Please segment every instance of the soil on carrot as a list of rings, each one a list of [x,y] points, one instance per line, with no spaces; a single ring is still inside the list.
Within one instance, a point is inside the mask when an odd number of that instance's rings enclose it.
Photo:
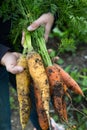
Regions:
[[[78,69],[87,68],[87,45],[82,44],[84,45],[82,46],[80,46],[77,50],[75,54],[67,53],[65,53],[58,57],[63,58],[61,59],[65,62],[62,64],[62,67],[65,67],[71,65],[73,69],[76,67],[78,67]],[[11,116],[12,130],[22,130],[19,117],[19,107],[18,103],[17,94],[14,90],[14,93],[11,87],[10,91],[11,103]],[[48,48],[52,48],[56,50],[58,48],[57,43],[58,45],[57,41],[58,43],[57,39],[50,39],[52,40],[48,42]],[[33,127],[30,121],[30,119],[25,130],[33,130]]]

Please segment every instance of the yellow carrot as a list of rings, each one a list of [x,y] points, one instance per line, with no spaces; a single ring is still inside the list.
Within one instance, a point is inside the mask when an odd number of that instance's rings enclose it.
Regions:
[[[30,84],[30,77],[28,69],[27,61],[25,56],[21,56],[19,60],[18,61],[18,65],[23,67],[24,69],[24,71],[18,74],[16,74],[17,89],[18,98],[20,111],[20,120],[22,127],[23,130],[26,126],[29,119],[30,112],[30,108],[31,106],[29,94],[30,92],[29,88]]]

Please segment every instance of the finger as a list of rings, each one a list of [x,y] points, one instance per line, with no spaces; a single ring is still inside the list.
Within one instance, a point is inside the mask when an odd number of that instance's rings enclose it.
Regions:
[[[52,62],[55,63],[60,59],[58,56],[56,56],[52,58]]]
[[[53,50],[54,49],[48,49],[48,53],[50,54]]]
[[[16,56],[17,60],[18,59],[20,58],[22,54],[17,52],[15,52],[11,53],[15,56]]]
[[[23,67],[19,66],[9,65],[11,66],[9,66],[5,69],[8,69],[6,70],[12,73],[13,74],[21,73],[24,69]]]
[[[51,118],[51,124],[53,128],[55,128],[55,124],[56,124],[54,120]]]
[[[45,35],[44,35],[46,42],[48,41],[48,37],[52,27],[54,20],[54,18],[52,14],[49,14],[49,17],[47,17],[47,21],[45,25]]]
[[[27,27],[28,31],[33,31],[39,27],[40,26],[40,22],[39,24],[37,19],[35,22],[33,22],[29,27],[28,25],[28,29]]]
[[[27,27],[28,31],[34,31],[35,30],[40,26],[44,24],[45,24],[45,22],[41,16],[39,19],[35,21],[29,26],[28,25],[28,29]]]
[[[36,29],[40,26],[45,24],[45,25],[49,22],[52,21],[53,23],[54,19],[51,13],[46,13],[48,14],[44,14],[41,16],[35,21],[27,28],[29,31],[32,31]],[[51,20],[49,21],[49,19],[53,19]]]
[[[45,25],[45,32],[44,36],[46,43],[48,40],[49,34],[51,30],[52,24],[48,23]]]
[[[53,130],[59,130],[55,121],[51,118],[51,123]]]
[[[44,14],[41,16],[30,25],[27,29],[30,31],[32,31],[36,29],[40,26],[44,24],[46,24],[46,14]]]

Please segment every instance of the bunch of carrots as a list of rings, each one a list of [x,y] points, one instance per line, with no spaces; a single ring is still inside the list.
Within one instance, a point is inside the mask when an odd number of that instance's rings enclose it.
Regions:
[[[17,89],[19,105],[20,115],[20,119],[22,127],[23,130],[24,130],[28,122],[31,110],[31,105],[32,103],[30,97],[30,85],[33,84],[34,88],[35,100],[36,104],[36,108],[38,116],[38,120],[41,128],[42,130],[46,130],[50,129],[51,130],[50,117],[50,102],[51,100],[55,111],[58,115],[63,121],[68,121],[67,111],[66,100],[65,102],[65,97],[67,94],[67,90],[69,89],[76,93],[81,95],[84,96],[84,95],[81,89],[77,83],[71,78],[69,74],[64,71],[58,64],[53,64],[48,53],[44,38],[43,39],[43,34],[44,28],[40,27],[36,30],[30,33],[24,29],[36,19],[38,18],[41,13],[39,11],[43,11],[41,5],[43,5],[43,8],[46,9],[46,3],[43,1],[36,2],[36,0],[33,1],[33,3],[28,0],[18,0],[18,3],[16,8],[16,12],[17,20],[15,17],[15,25],[17,25],[17,28],[14,27],[13,32],[16,29],[18,29],[14,42],[17,39],[19,34],[24,30],[25,34],[24,37],[24,41],[23,45],[24,49],[23,50],[23,54],[18,61],[18,65],[23,66],[25,70],[21,73],[16,75]],[[41,10],[39,8],[37,7],[41,7]]]
[[[44,39],[43,37],[40,37],[37,39],[34,38],[36,46],[33,45],[35,44],[32,44],[32,38],[30,33],[26,31],[25,30],[25,34],[24,47],[23,54],[18,61],[18,65],[20,65],[24,67],[24,71],[21,73],[16,75],[17,87],[18,96],[20,111],[20,119],[22,127],[23,130],[24,130],[26,126],[29,119],[30,112],[31,106],[31,100],[29,96],[30,92],[29,87],[30,89],[30,84],[33,84],[34,88],[35,99],[37,112],[38,114],[38,119],[40,126],[42,130],[47,130],[51,128],[50,119],[50,98],[52,101],[52,103],[55,111],[58,115],[63,121],[68,121],[67,110],[66,102],[65,101],[65,97],[67,94],[67,90],[69,89],[76,93],[81,95],[84,96],[84,95],[81,89],[74,79],[71,78],[69,74],[62,69],[58,64],[54,64],[52,63],[47,50]],[[34,36],[38,36],[39,33],[36,31],[34,35]],[[38,49],[35,50],[35,47],[39,47],[38,48]]]

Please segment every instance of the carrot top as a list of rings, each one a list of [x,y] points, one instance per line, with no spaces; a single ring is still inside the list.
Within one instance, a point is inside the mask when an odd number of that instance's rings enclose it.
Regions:
[[[43,29],[41,26],[40,28],[36,30],[31,34],[32,36],[32,44],[34,48],[41,56],[43,60],[45,66],[48,67],[46,66],[51,66],[52,64],[51,60],[46,47],[45,39],[43,37],[44,31],[43,33]],[[34,38],[33,36],[34,34]]]

